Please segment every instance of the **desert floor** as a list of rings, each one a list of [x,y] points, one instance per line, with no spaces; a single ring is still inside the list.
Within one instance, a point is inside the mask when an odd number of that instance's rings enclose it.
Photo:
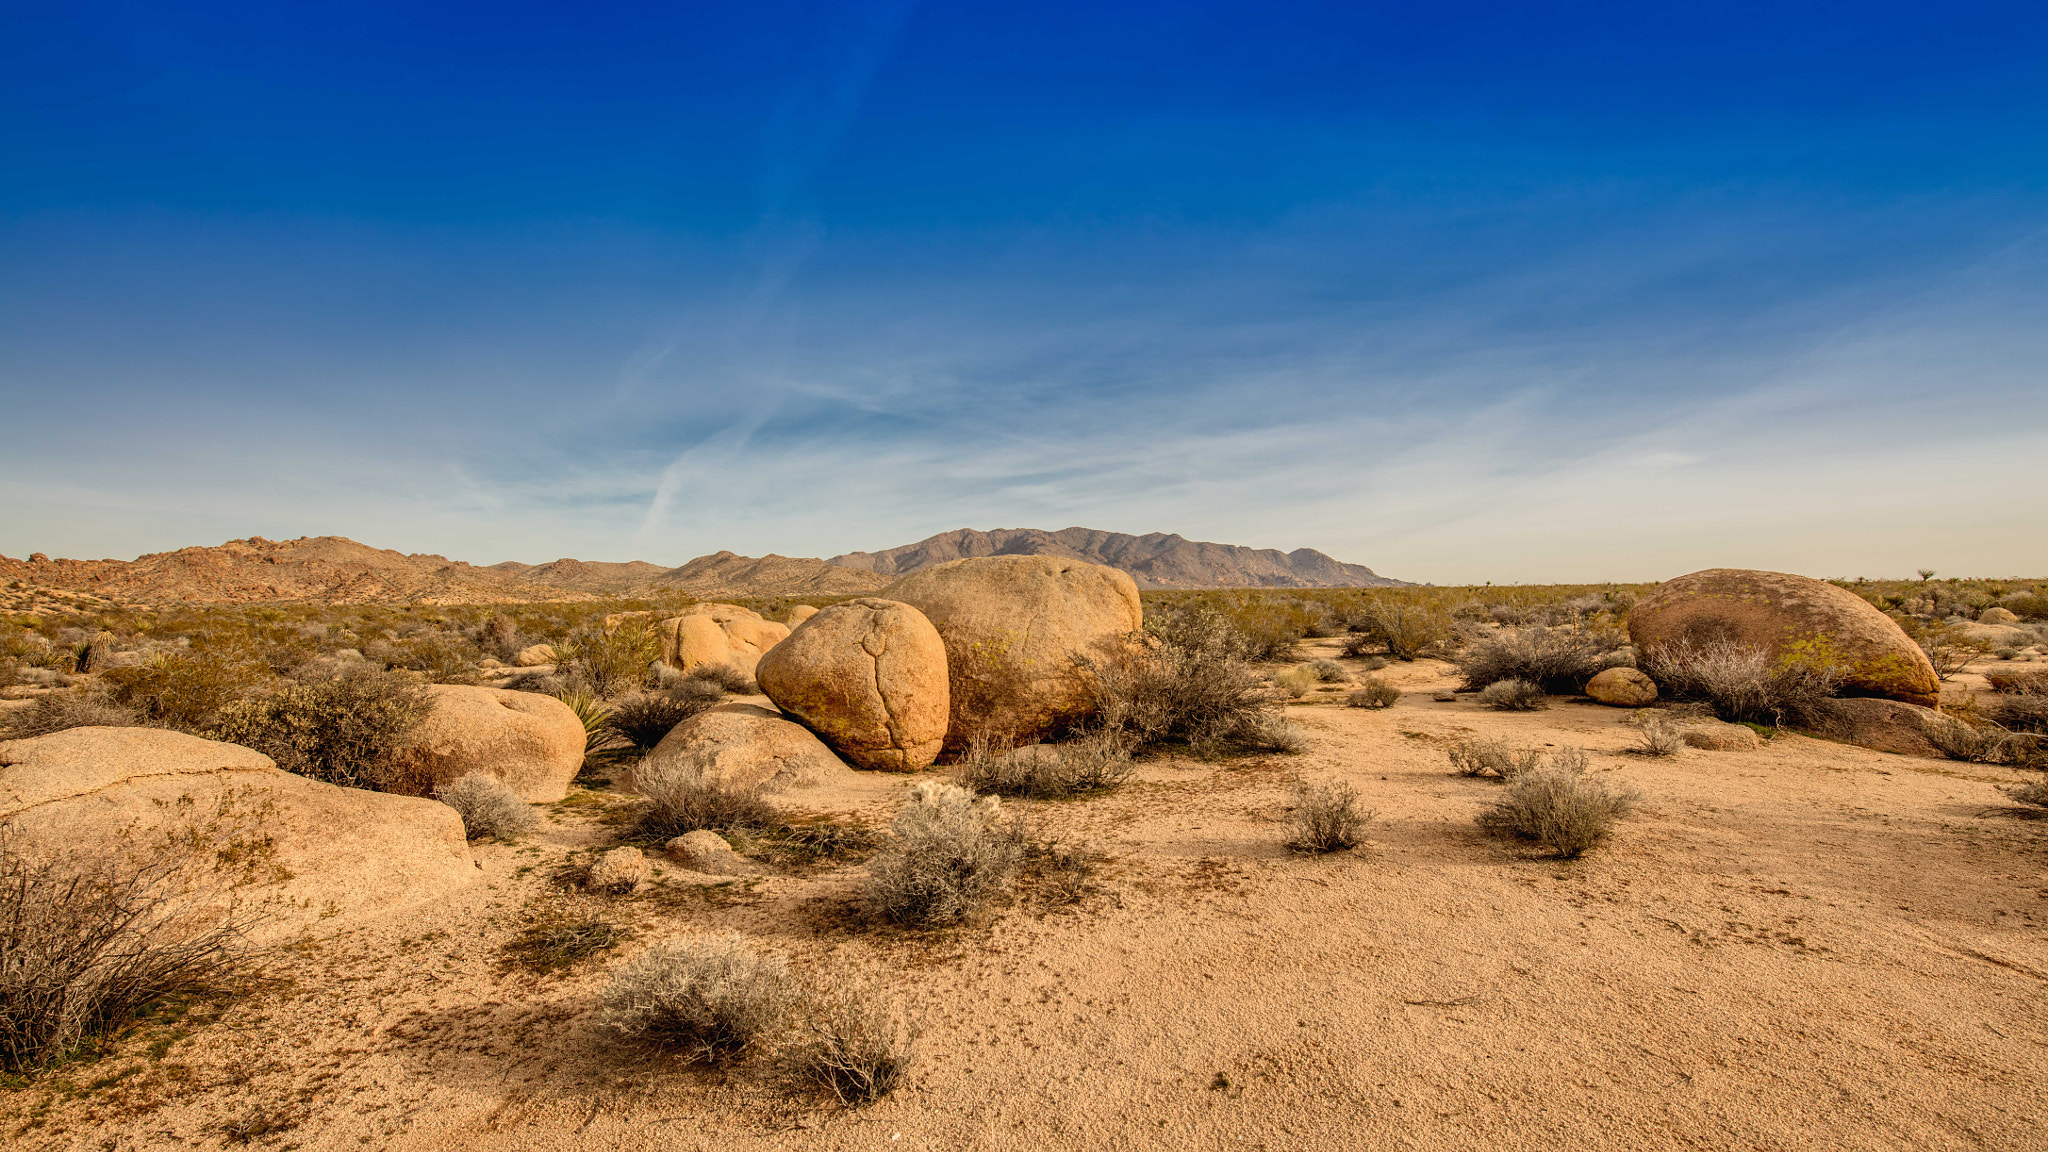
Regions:
[[[3,1131],[18,1149],[221,1147],[235,1122],[272,1121],[249,1145],[314,1149],[1647,1149],[2048,1149],[2048,830],[1997,793],[2003,770],[1884,754],[1783,734],[1763,750],[1633,757],[1625,712],[1584,703],[1513,715],[1431,698],[1452,683],[1449,666],[1426,661],[1386,671],[1409,694],[1386,712],[1301,703],[1288,710],[1314,737],[1306,754],[1221,762],[1147,760],[1136,784],[1089,800],[1021,804],[1049,835],[1093,842],[1109,855],[1096,893],[1072,908],[1023,899],[983,925],[928,937],[863,929],[847,912],[859,868],[718,884],[670,869],[651,892],[604,903],[635,937],[557,977],[507,969],[502,948],[534,908],[571,897],[548,878],[570,857],[615,840],[626,797],[600,790],[554,810],[555,827],[523,846],[479,845],[485,880],[460,899],[351,928],[275,957],[265,983],[230,1000],[211,1023],[139,1030],[119,1055],[6,1095]],[[801,969],[869,979],[922,1011],[929,1025],[910,1085],[871,1108],[850,1112],[759,1067],[712,1073],[607,1037],[591,1021],[609,967],[664,936],[733,929],[789,955]],[[1471,733],[1589,751],[1596,769],[1635,783],[1647,801],[1611,843],[1570,864],[1480,834],[1472,818],[1500,785],[1450,775],[1444,745]],[[1293,780],[1352,782],[1378,814],[1368,847],[1313,859],[1283,850]],[[886,826],[907,779],[864,773],[843,790],[799,794],[801,806]]]

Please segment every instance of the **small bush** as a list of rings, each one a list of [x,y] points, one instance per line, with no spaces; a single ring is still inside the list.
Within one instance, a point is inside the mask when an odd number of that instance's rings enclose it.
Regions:
[[[608,698],[643,686],[650,676],[650,666],[660,655],[660,637],[642,620],[632,618],[609,630],[594,625],[579,630],[555,646],[560,662],[574,665],[574,669],[599,697]]]
[[[1297,699],[1305,695],[1309,689],[1320,681],[1314,672],[1307,668],[1296,667],[1282,670],[1272,675],[1273,682],[1284,695],[1291,699]]]
[[[597,915],[564,907],[545,910],[535,915],[504,948],[510,963],[538,972],[552,972],[564,970],[593,955],[616,947],[628,938],[629,933],[618,925]]]
[[[92,855],[40,854],[24,849],[0,826],[0,1072],[33,1073],[123,1027],[145,1004],[164,996],[206,988],[235,972],[252,953],[247,934],[270,916],[267,906],[237,899],[237,893],[275,853],[259,831],[263,813],[237,813],[225,805],[214,818],[191,822],[150,845],[113,844]]]
[[[1626,815],[1640,800],[1640,794],[1625,786],[1612,786],[1584,774],[1584,767],[1563,762],[1524,772],[1509,781],[1501,798],[1479,815],[1479,823],[1489,830],[1537,841],[1562,858],[1576,858],[1609,837],[1617,820]]]
[[[839,991],[816,996],[792,1062],[800,1076],[832,1092],[847,1108],[859,1108],[882,1098],[899,1086],[914,1062],[922,1027],[895,1007],[882,1004],[872,993]]]
[[[1362,669],[1368,673],[1384,670],[1392,663],[1389,659],[1383,656],[1374,655],[1363,658],[1361,665]]]
[[[1660,717],[1651,716],[1642,721],[1637,732],[1636,742],[1627,749],[1631,753],[1660,757],[1674,755],[1686,746],[1681,732]]]
[[[1309,741],[1306,731],[1299,725],[1277,713],[1265,712],[1257,715],[1233,736],[1240,746],[1253,751],[1298,754],[1307,750]]]
[[[1478,703],[1500,710],[1513,711],[1529,711],[1547,708],[1548,704],[1542,688],[1533,683],[1522,680],[1511,679],[1496,682],[1489,685],[1478,694]]]
[[[1987,641],[1972,638],[1964,626],[1947,623],[1933,624],[1908,617],[1899,620],[1933,665],[1939,680],[1948,681],[1954,674],[1991,651],[1991,644]]]
[[[467,837],[472,840],[486,837],[509,842],[540,827],[542,820],[532,807],[499,778],[483,773],[469,773],[443,786],[435,792],[435,798],[454,809],[461,817]]]
[[[212,728],[222,710],[274,680],[269,667],[259,660],[249,657],[210,652],[164,652],[145,664],[107,669],[100,677],[110,686],[113,702],[138,710],[146,720],[184,731],[204,733]]]
[[[2002,694],[2035,695],[2048,696],[2048,671],[2031,669],[2025,670],[1992,670],[1985,674],[1987,682],[1994,692]]]
[[[1372,709],[1384,709],[1398,702],[1401,696],[1400,690],[1381,677],[1369,677],[1361,688],[1347,695],[1347,706]]]
[[[1995,700],[1988,713],[1993,722],[2010,731],[2040,734],[2048,734],[2048,695],[2029,694],[2016,695]]]
[[[1458,742],[1447,750],[1454,769],[1458,774],[1469,777],[1511,780],[1539,766],[1544,758],[1540,750],[1517,751],[1495,740],[1475,737]]]
[[[398,783],[388,777],[390,758],[428,716],[432,702],[423,687],[403,675],[367,672],[328,682],[289,683],[277,691],[224,707],[214,733],[218,738],[262,752],[287,771],[342,786],[386,789]]]
[[[1172,617],[1164,624],[1148,620],[1146,641],[1124,647],[1107,658],[1091,662],[1089,679],[1098,728],[1126,737],[1138,745],[1183,745],[1198,755],[1208,755],[1228,747],[1259,724],[1268,710],[1263,682],[1241,656],[1238,640],[1224,621],[1214,612],[1190,611]]]
[[[1502,681],[1519,680],[1535,684],[1547,693],[1565,695],[1582,692],[1589,678],[1615,663],[1623,640],[1618,633],[1539,627],[1516,631],[1504,631],[1473,644],[1456,657],[1467,690],[1480,690]]]
[[[1434,654],[1446,648],[1456,634],[1451,616],[1443,610],[1430,606],[1382,601],[1367,608],[1361,637],[1384,645],[1392,657],[1409,662],[1420,656]],[[1353,650],[1354,645],[1347,643],[1346,655],[1363,655],[1363,649]]]
[[[2048,776],[2012,785],[2002,786],[2000,790],[2006,795],[2019,803],[2035,807],[2048,808]]]
[[[1344,665],[1335,660],[1325,658],[1313,661],[1306,666],[1322,683],[1340,683],[1350,679],[1350,672]]]
[[[1721,641],[1702,644],[1683,639],[1642,655],[1639,662],[1667,699],[1705,701],[1721,719],[1779,726],[1815,723],[1825,702],[1837,696],[1842,680],[1842,667],[1827,659],[1779,658],[1766,648]]]
[[[759,689],[753,677],[743,670],[730,664],[721,663],[700,665],[690,670],[689,677],[715,686],[726,692],[738,695],[758,695]]]
[[[603,721],[603,726],[642,752],[651,750],[678,724],[711,707],[724,698],[724,690],[711,682],[700,679],[688,679],[669,691],[629,695],[615,705]]]
[[[1327,853],[1351,848],[1363,841],[1366,825],[1374,818],[1374,813],[1359,811],[1359,796],[1355,789],[1344,783],[1332,783],[1316,787],[1298,786],[1295,793],[1294,833],[1287,846],[1295,851],[1307,853]]]
[[[30,706],[0,717],[0,739],[27,739],[73,728],[98,726],[123,727],[140,725],[142,721],[136,710],[116,704],[104,694],[87,692],[64,692],[47,694],[36,698]]]
[[[797,988],[784,960],[758,952],[736,933],[705,939],[676,939],[650,947],[614,974],[604,994],[599,1024],[629,1038],[647,1040],[714,1064],[729,1064],[750,1053],[786,1025],[797,1002]]]
[[[664,841],[700,829],[769,828],[781,823],[779,813],[762,796],[758,789],[737,787],[717,777],[701,755],[643,759],[632,773],[632,787],[650,802],[640,821],[641,833]]]
[[[1096,733],[1061,744],[1033,745],[1000,753],[984,744],[971,745],[961,762],[963,784],[977,793],[1044,799],[1099,793],[1121,785],[1133,772],[1128,738],[1116,733]]]
[[[874,917],[919,929],[959,923],[978,912],[1012,880],[1023,855],[1022,838],[1014,828],[999,827],[1000,803],[995,797],[978,797],[963,788],[927,780],[911,787],[909,801],[891,826],[896,841],[871,861],[862,901]]]

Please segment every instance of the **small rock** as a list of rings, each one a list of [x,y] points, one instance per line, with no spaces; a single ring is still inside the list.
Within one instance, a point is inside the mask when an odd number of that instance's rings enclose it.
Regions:
[[[556,662],[556,654],[551,644],[539,643],[521,649],[514,657],[515,665],[522,668],[550,665]]]
[[[734,851],[726,841],[714,831],[698,830],[670,840],[664,847],[668,855],[684,866],[694,871],[715,875],[745,875],[757,871],[747,860]]]
[[[650,866],[641,850],[631,847],[619,847],[605,853],[592,863],[588,871],[587,887],[615,895],[629,895],[648,881],[650,874]]]
[[[1456,696],[1451,692],[1445,691],[1434,694],[1432,698],[1434,702],[1455,702]]]
[[[1750,751],[1762,747],[1763,741],[1756,731],[1744,725],[1712,721],[1695,723],[1683,731],[1682,738],[1688,746],[1698,749],[1718,751]]]
[[[1658,698],[1658,690],[1654,682],[1643,672],[1631,667],[1612,667],[1599,672],[1588,681],[1584,694],[1600,703],[1616,707],[1639,708],[1653,703]]]
[[[1978,617],[1978,622],[1984,624],[1999,624],[2010,625],[2018,623],[2019,617],[2008,609],[1998,606],[1994,606],[1983,611]]]

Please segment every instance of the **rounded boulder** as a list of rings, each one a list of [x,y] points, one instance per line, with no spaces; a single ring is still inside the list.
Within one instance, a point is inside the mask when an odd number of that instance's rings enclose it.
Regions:
[[[1632,667],[1612,667],[1595,674],[1586,684],[1585,694],[1600,703],[1617,707],[1638,708],[1654,703],[1658,696],[1657,687],[1648,675]]]
[[[663,773],[694,765],[709,780],[736,788],[757,788],[768,794],[816,787],[850,771],[847,766],[807,728],[767,709],[741,702],[716,706],[680,722],[648,753],[636,773]]]
[[[1652,663],[1678,645],[1728,642],[1769,649],[1779,660],[1808,660],[1834,664],[1843,670],[1843,685],[1851,691],[1931,706],[1938,704],[1939,684],[1929,659],[1895,622],[1862,598],[1830,583],[1792,574],[1732,569],[1710,569],[1675,578],[1658,586],[1629,609],[1629,636],[1643,658]]]
[[[557,663],[557,656],[553,645],[548,643],[537,643],[523,648],[516,653],[513,662],[515,666],[523,668],[540,667]]]
[[[1031,741],[1087,717],[1091,713],[1093,678],[1087,662],[1109,654],[1143,626],[1142,609],[1135,584],[1128,574],[1110,567],[1048,556],[993,556],[953,560],[913,573],[876,594],[881,599],[906,603],[923,613],[940,635],[946,651],[950,698],[950,718],[945,746],[960,749],[979,733],[1009,742]]]
[[[0,742],[0,827],[20,850],[110,861],[154,850],[192,850],[205,872],[231,857],[250,867],[242,897],[272,916],[261,928],[263,936],[282,935],[339,914],[345,919],[437,900],[482,878],[471,856],[460,815],[439,801],[341,787],[283,771],[268,757],[244,747],[159,729],[85,727],[30,739]]]
[[[1986,609],[1980,613],[1977,619],[1980,624],[1993,625],[2013,625],[2018,623],[2019,617],[2011,611],[2001,606],[1995,606]]]
[[[946,648],[937,630],[919,610],[902,603],[873,597],[836,604],[817,613],[760,658],[754,674],[760,688],[776,705],[809,728],[857,768],[913,772],[933,764],[941,749],[950,719]]]
[[[431,698],[431,711],[406,747],[393,755],[394,775],[423,794],[472,772],[497,777],[529,804],[562,801],[583,763],[587,735],[577,715],[559,699],[538,693],[469,686],[435,684],[426,686]]]
[[[752,676],[761,656],[791,634],[788,626],[763,619],[758,613],[737,605],[713,603],[693,605],[678,616],[662,620],[657,628],[662,640],[662,662],[686,672],[702,665],[728,664]]]

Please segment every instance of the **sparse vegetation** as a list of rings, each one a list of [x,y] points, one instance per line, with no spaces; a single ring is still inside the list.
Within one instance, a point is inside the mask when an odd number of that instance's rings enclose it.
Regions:
[[[1371,709],[1384,709],[1398,702],[1401,696],[1401,691],[1382,677],[1368,677],[1360,688],[1348,694],[1346,700],[1347,706]]]
[[[1686,746],[1682,733],[1660,716],[1650,715],[1641,719],[1637,726],[1636,740],[1627,750],[1635,754],[1662,757],[1676,754]]]
[[[1516,679],[1536,685],[1546,693],[1562,695],[1581,693],[1593,675],[1626,659],[1621,653],[1626,637],[1616,629],[1538,627],[1503,631],[1469,645],[1453,659],[1460,669],[1466,690],[1482,690],[1493,684]]]
[[[758,686],[751,675],[737,667],[722,663],[702,665],[690,670],[689,677],[715,686],[725,692],[740,695],[753,695],[759,692]]]
[[[661,655],[660,638],[644,618],[633,617],[608,630],[599,623],[580,628],[555,646],[559,661],[570,666],[599,698],[608,698],[644,686],[650,675],[650,665]]]
[[[142,721],[135,710],[117,704],[101,692],[70,691],[47,694],[36,699],[28,707],[0,717],[0,739],[27,739],[74,728],[99,726],[122,727],[139,725]]]
[[[1183,746],[1198,755],[1210,755],[1234,747],[1255,747],[1268,736],[1271,713],[1262,681],[1241,655],[1242,646],[1227,621],[1214,612],[1198,609],[1178,612],[1147,624],[1146,641],[1094,662],[1091,680],[1099,730],[1128,738],[1134,746]]]
[[[1586,774],[1582,753],[1574,759],[1561,754],[1548,765],[1520,773],[1509,780],[1502,795],[1479,816],[1479,823],[1489,830],[1537,841],[1561,858],[1575,858],[1609,838],[1617,821],[1640,802],[1640,794],[1630,787],[1608,784]]]
[[[960,923],[984,908],[1013,879],[1024,853],[1023,837],[1015,828],[1001,824],[1000,800],[937,781],[924,781],[910,787],[908,802],[892,823],[893,843],[872,859],[862,901],[873,917],[912,928],[931,928]]]
[[[1272,679],[1275,686],[1286,696],[1291,699],[1299,699],[1320,681],[1315,672],[1305,667],[1283,669],[1273,674]]]
[[[714,705],[724,698],[725,690],[707,679],[687,678],[671,689],[629,695],[613,706],[603,722],[603,726],[642,752],[650,751],[678,724]]]
[[[1133,770],[1130,738],[1118,732],[1095,732],[1063,743],[1035,745],[1004,751],[979,741],[972,744],[960,762],[962,784],[978,793],[1038,799],[1051,799],[1098,793],[1112,789],[1127,780]]]
[[[568,969],[586,958],[617,947],[631,936],[625,929],[600,915],[560,902],[535,914],[505,947],[507,959],[518,966],[539,972],[555,972]]]
[[[1478,693],[1478,702],[1483,705],[1503,711],[1531,711],[1547,708],[1548,704],[1542,688],[1526,680],[1510,679],[1494,682]]]
[[[617,970],[605,991],[598,1023],[621,1035],[651,1042],[716,1065],[730,1064],[748,1055],[787,1025],[798,1002],[798,989],[785,960],[759,952],[737,933],[713,937],[673,939],[654,945]]]
[[[1539,766],[1544,759],[1541,750],[1516,750],[1498,741],[1480,737],[1473,737],[1455,743],[1447,750],[1455,772],[1462,776],[1503,780],[1511,780]]]
[[[632,772],[632,787],[649,801],[639,825],[642,835],[663,841],[699,829],[768,828],[780,823],[779,813],[761,795],[758,789],[735,786],[719,778],[703,756],[681,756],[644,759]]]
[[[1775,727],[1813,722],[1825,702],[1838,694],[1842,679],[1842,667],[1823,653],[1776,656],[1768,649],[1721,640],[1700,644],[1682,639],[1643,657],[1642,664],[1667,699],[1704,701],[1724,720],[1760,723]]]
[[[499,778],[484,773],[472,772],[442,786],[435,794],[436,798],[460,814],[468,839],[490,838],[509,842],[538,828],[543,821],[532,807]]]
[[[1297,852],[1322,854],[1351,848],[1364,841],[1366,827],[1374,817],[1374,813],[1359,810],[1359,793],[1348,784],[1335,782],[1317,786],[1298,785],[1294,794],[1294,833],[1286,844]]]
[[[1350,679],[1350,672],[1344,665],[1335,660],[1325,658],[1312,661],[1306,666],[1321,683],[1341,683]]]
[[[331,681],[283,684],[278,690],[223,706],[213,733],[218,738],[263,752],[288,771],[341,786],[388,789],[398,783],[388,777],[390,757],[427,717],[431,702],[422,686],[402,675],[368,671]]]
[[[792,1063],[800,1075],[830,1092],[845,1106],[858,1109],[883,1097],[900,1085],[915,1061],[922,1025],[909,1017],[897,1006],[884,1003],[875,993],[863,990],[836,990],[814,995]]]
[[[202,651],[159,653],[145,664],[107,669],[100,677],[109,685],[114,703],[136,709],[147,721],[190,732],[207,732],[215,726],[219,713],[273,680],[271,668],[252,655]]]

